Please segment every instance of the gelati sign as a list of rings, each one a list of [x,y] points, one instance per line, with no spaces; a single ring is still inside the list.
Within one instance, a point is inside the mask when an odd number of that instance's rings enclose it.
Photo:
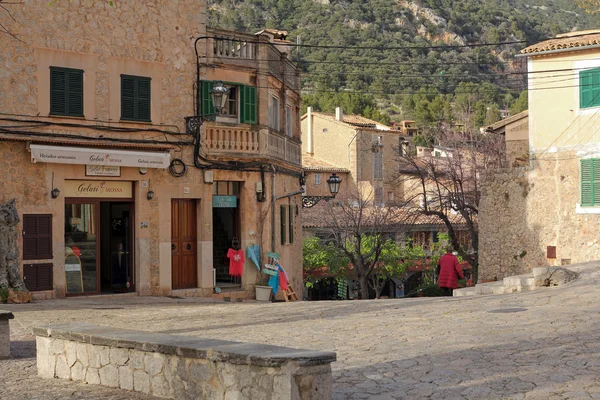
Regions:
[[[100,149],[69,147],[49,146],[32,144],[30,146],[32,162],[40,162],[66,164],[101,165],[108,166],[158,168],[168,168],[170,164],[170,153],[128,151],[124,150]]]
[[[116,181],[92,181],[70,180],[66,180],[64,188],[65,197],[78,198],[132,198],[132,182]]]

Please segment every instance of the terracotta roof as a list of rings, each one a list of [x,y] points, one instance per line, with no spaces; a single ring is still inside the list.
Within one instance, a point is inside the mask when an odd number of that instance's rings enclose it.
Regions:
[[[129,148],[142,149],[165,150],[170,150],[175,148],[175,146],[170,144],[148,143],[121,142],[106,140],[93,140],[75,139],[77,140],[45,137],[35,137],[23,135],[4,134],[0,134],[0,140],[5,141],[13,141],[37,143],[51,144],[68,145],[81,146],[104,147]]]
[[[435,227],[441,229],[445,227],[444,223],[436,216],[427,216],[418,214],[409,209],[400,210],[393,218],[390,218],[390,225],[398,226],[426,228],[427,227]],[[331,205],[326,202],[321,202],[313,207],[304,210],[302,216],[302,224],[303,228],[331,228]],[[460,225],[465,223],[463,217],[459,214],[452,214],[448,214],[450,222],[454,225]],[[337,200],[331,200],[334,202]],[[335,211],[335,206],[333,210]]]
[[[319,171],[336,172],[340,172],[349,173],[350,171],[348,169],[334,166],[334,165],[321,160],[316,159],[312,156],[307,154],[303,154],[302,161],[303,169],[309,171]]]
[[[522,112],[506,118],[484,128],[487,131],[494,131],[507,125],[511,123],[527,117],[528,117],[528,110],[526,110]]]
[[[391,130],[391,128],[382,123],[369,119],[359,115],[344,114],[342,120],[337,122],[340,122],[359,127],[374,128],[378,125],[383,126]],[[321,116],[334,121],[337,121],[334,114],[316,112],[311,113],[317,116]]]
[[[544,41],[528,47],[519,52],[520,55],[538,54],[560,50],[579,50],[594,46],[600,47],[600,30],[589,30],[557,35],[555,38]]]

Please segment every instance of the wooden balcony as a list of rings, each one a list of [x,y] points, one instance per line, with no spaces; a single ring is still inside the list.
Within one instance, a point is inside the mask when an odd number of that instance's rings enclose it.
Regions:
[[[230,126],[216,122],[207,122],[205,126],[204,138],[202,146],[205,154],[210,158],[225,160],[230,159],[240,159],[258,161],[282,161],[299,167],[301,163],[301,145],[299,141],[267,129],[256,129],[249,125]]]

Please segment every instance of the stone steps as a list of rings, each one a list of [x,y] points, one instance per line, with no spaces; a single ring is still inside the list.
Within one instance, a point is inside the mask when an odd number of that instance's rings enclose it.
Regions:
[[[535,286],[536,278],[534,277],[534,273],[520,275],[507,277],[501,281],[482,283],[477,284],[475,287],[471,287],[453,290],[453,296],[457,297],[477,295],[486,295],[512,293],[534,290]]]

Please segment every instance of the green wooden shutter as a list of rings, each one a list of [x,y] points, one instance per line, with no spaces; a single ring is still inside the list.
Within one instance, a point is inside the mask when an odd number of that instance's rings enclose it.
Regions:
[[[289,223],[289,242],[290,244],[294,242],[294,218],[293,205],[289,205],[288,207]]]
[[[83,72],[81,71],[72,70],[67,72],[67,115],[72,116],[83,116]]]
[[[51,67],[50,72],[50,115],[58,115],[80,117],[84,116],[83,109],[83,71],[79,70]]]
[[[211,81],[201,81],[201,114],[206,116],[215,113],[213,103],[210,94],[212,88],[213,82]]]
[[[151,114],[150,110],[151,104],[151,79],[146,77],[142,77],[125,75],[121,75],[121,120],[127,120],[151,122]]]
[[[240,123],[255,124],[258,122],[257,99],[257,88],[252,86],[241,86],[240,89],[241,112]]]
[[[121,75],[121,119],[126,120],[136,120],[135,105],[135,79],[133,76],[129,76]]]
[[[136,101],[137,99],[136,110],[137,114],[136,116],[138,120],[145,121],[151,121],[150,106],[151,102],[150,101],[151,97],[150,94],[151,84],[151,80],[147,78],[138,77],[136,80],[137,86],[137,92]]]
[[[596,206],[600,206],[600,159],[591,159],[592,181],[592,193],[593,191],[592,200],[592,205]]]
[[[280,208],[280,218],[281,244],[284,245],[286,244],[286,232],[287,234],[286,214],[287,206],[281,205]]]
[[[580,86],[580,108],[586,108],[600,106],[600,68],[580,72],[580,78],[579,82]]]
[[[594,197],[593,175],[592,166],[592,159],[585,159],[581,161],[581,206],[592,206]]]
[[[67,90],[67,73],[65,70],[57,69],[51,69],[50,74],[50,114],[55,115],[65,115],[67,110],[66,104]]]

